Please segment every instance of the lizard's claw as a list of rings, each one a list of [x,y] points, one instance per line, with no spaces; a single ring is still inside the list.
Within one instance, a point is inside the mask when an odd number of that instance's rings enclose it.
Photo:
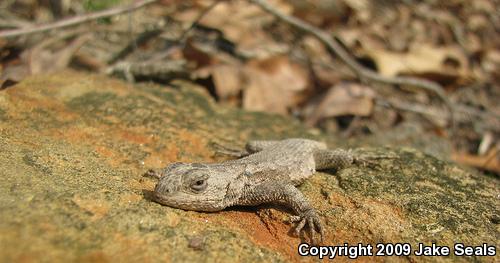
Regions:
[[[298,222],[297,226],[295,227],[294,234],[299,237],[301,231],[303,230],[306,225],[308,226],[312,243],[316,243],[315,234],[317,231],[320,235],[320,239],[322,243],[324,239],[324,229],[322,225],[322,223],[318,215],[315,211],[311,209],[312,210],[307,210],[307,211],[298,216],[294,216],[291,218],[293,223],[294,222]]]

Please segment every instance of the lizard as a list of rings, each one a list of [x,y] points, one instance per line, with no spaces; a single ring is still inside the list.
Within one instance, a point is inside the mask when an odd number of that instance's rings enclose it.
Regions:
[[[292,209],[297,215],[292,217],[292,221],[297,223],[293,233],[298,236],[307,226],[311,239],[315,243],[315,234],[319,233],[322,243],[325,233],[324,226],[317,212],[304,196],[296,187],[319,170],[330,169],[340,169],[354,164],[371,165],[372,161],[355,154],[350,150],[340,149],[329,150],[325,143],[307,139],[293,138],[284,140],[264,141],[249,141],[237,159],[216,163],[174,163],[158,171],[151,170],[145,175],[154,176],[159,180],[154,189],[152,200],[164,205],[185,210],[212,212],[220,211],[231,206],[253,206],[268,203],[282,204]]]

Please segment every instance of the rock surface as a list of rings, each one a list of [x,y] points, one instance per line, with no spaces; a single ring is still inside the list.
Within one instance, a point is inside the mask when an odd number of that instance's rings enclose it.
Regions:
[[[327,139],[324,135],[310,132],[297,122],[284,117],[259,113],[249,113],[234,109],[217,106],[202,89],[183,82],[175,82],[169,87],[150,85],[132,85],[99,76],[64,72],[55,75],[31,77],[19,84],[0,92],[0,257],[4,262],[73,261],[119,262],[236,261],[314,261],[314,257],[302,258],[297,255],[297,246],[302,240],[289,234],[288,213],[275,207],[236,208],[216,213],[201,213],[170,208],[150,201],[147,196],[156,182],[141,176],[147,169],[162,167],[173,161],[218,162],[224,158],[216,155],[212,143],[242,146],[247,139],[270,139],[296,137]],[[499,239],[499,180],[478,175],[410,148],[368,148],[360,150],[368,154],[396,154],[400,158],[383,160],[379,170],[358,167],[318,174],[299,187],[321,213],[327,229],[326,245],[408,242],[416,249],[419,242],[452,246],[456,241],[475,246],[485,243],[496,246]],[[360,261],[477,261],[492,262],[495,257],[433,257],[421,258],[411,255],[407,257],[362,257]],[[328,137],[330,146],[339,143]]]

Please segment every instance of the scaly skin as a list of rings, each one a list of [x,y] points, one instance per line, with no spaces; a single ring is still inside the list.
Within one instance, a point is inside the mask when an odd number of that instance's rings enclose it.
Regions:
[[[296,187],[313,174],[319,169],[343,168],[354,163],[367,163],[364,159],[356,157],[349,151],[340,149],[328,150],[325,144],[316,141],[305,139],[287,139],[280,141],[252,141],[247,144],[243,158],[214,164],[192,163],[174,163],[154,175],[160,179],[154,190],[155,201],[165,205],[186,210],[205,211],[219,211],[230,206],[239,205],[252,206],[267,203],[276,203],[288,206],[298,215],[298,223],[295,229],[296,236],[307,225],[310,231],[312,241],[315,242],[315,232],[319,233],[322,241],[324,234],[324,227],[316,211]]]

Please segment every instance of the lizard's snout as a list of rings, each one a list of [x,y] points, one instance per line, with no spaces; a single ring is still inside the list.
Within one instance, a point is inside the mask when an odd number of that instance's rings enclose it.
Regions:
[[[154,193],[158,195],[158,194],[165,195],[170,193],[173,192],[173,189],[172,189],[165,183],[161,181],[160,182],[159,181],[155,187]]]
[[[163,184],[160,180],[155,187],[153,195],[154,195],[154,200],[159,203],[164,204],[165,204],[165,200],[167,200],[173,193],[173,189],[169,187],[164,182]]]
[[[167,177],[165,176],[161,178],[160,179],[156,185],[154,191],[157,196],[159,195],[164,196],[170,195],[174,193],[178,190],[178,184],[179,182],[175,179],[177,178]]]
[[[180,185],[176,184],[177,181],[167,177],[162,177],[155,187],[153,195],[154,197],[154,201],[162,204],[174,207],[178,207],[178,201],[179,189]]]

